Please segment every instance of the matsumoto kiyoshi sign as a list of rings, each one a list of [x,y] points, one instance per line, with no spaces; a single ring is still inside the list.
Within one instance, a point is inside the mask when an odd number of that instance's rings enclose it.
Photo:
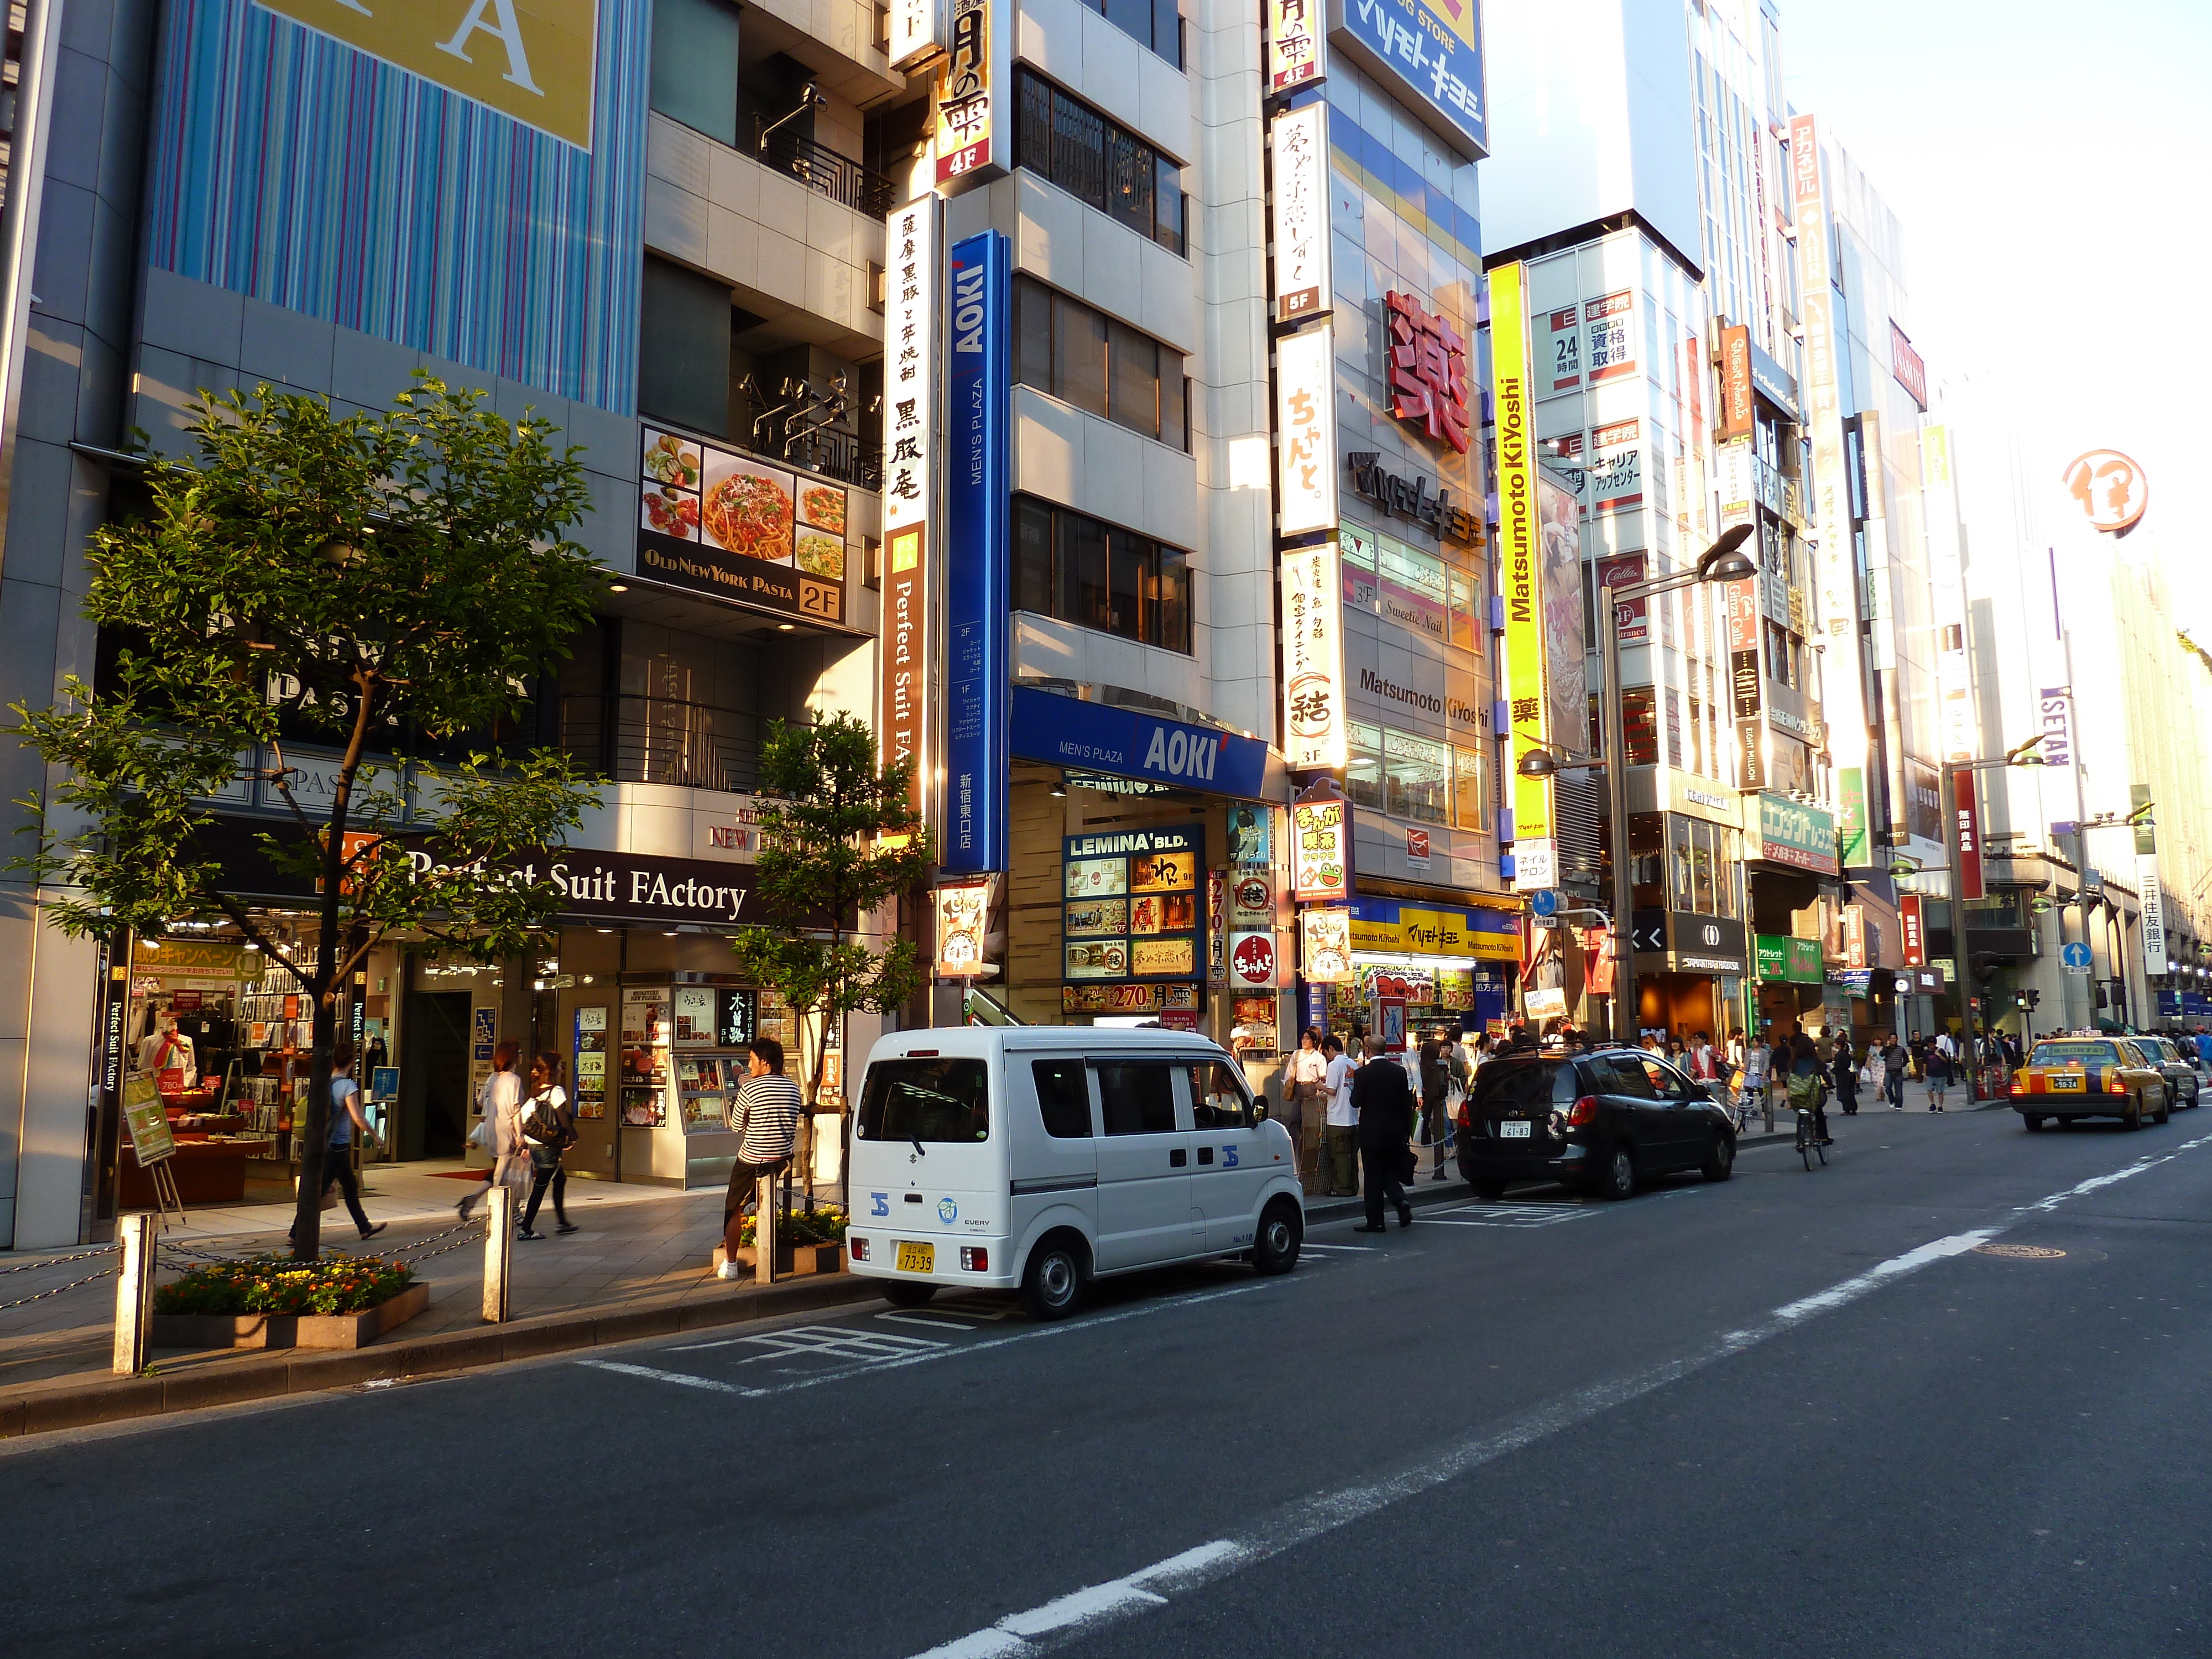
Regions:
[[[1475,161],[1489,154],[1480,0],[1328,0],[1329,39],[1360,65],[1408,94],[1412,112],[1462,155]]]

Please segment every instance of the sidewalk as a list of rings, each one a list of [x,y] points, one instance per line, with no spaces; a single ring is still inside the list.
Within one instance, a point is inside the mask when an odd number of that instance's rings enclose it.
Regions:
[[[548,1237],[513,1245],[511,1302],[514,1320],[623,1306],[641,1300],[727,1298],[741,1288],[706,1276],[711,1252],[722,1236],[721,1189],[688,1192],[572,1179],[568,1187],[568,1212],[582,1231],[570,1236],[550,1233],[550,1201],[539,1225]],[[114,1252],[108,1250],[0,1255],[0,1397],[41,1383],[111,1376]],[[482,1331],[483,1212],[462,1228],[453,1208],[469,1183],[384,1167],[371,1170],[363,1208],[390,1230],[370,1243],[360,1240],[343,1207],[324,1214],[324,1250],[415,1261],[431,1293],[428,1310],[386,1339],[386,1345],[455,1331]],[[163,1283],[198,1259],[283,1252],[289,1206],[263,1205],[191,1214],[191,1224],[162,1235]],[[241,1350],[204,1354],[160,1349],[154,1361],[161,1370],[237,1361]]]

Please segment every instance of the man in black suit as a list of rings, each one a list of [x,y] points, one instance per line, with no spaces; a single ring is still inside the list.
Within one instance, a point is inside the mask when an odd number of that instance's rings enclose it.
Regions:
[[[1408,1149],[1414,1124],[1413,1096],[1404,1065],[1380,1054],[1355,1074],[1351,1105],[1358,1118],[1357,1138],[1365,1176],[1366,1221],[1353,1231],[1369,1232],[1384,1231],[1383,1209],[1386,1195],[1397,1209],[1402,1227],[1410,1226],[1413,1217],[1401,1180],[1402,1163]]]

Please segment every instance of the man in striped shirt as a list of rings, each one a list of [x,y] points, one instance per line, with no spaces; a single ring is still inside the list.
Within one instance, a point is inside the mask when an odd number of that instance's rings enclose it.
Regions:
[[[725,1202],[725,1261],[719,1276],[730,1280],[743,1276],[736,1262],[744,1224],[744,1206],[755,1193],[757,1181],[776,1172],[791,1158],[803,1103],[799,1086],[783,1073],[784,1054],[780,1042],[762,1036],[749,1046],[748,1075],[732,1107],[731,1127],[742,1137]]]

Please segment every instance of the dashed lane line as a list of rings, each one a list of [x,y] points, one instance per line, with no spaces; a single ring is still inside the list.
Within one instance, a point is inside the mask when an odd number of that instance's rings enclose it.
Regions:
[[[1814,1294],[1775,1309],[1754,1325],[1721,1335],[1683,1356],[1630,1375],[1569,1393],[1509,1419],[1503,1425],[1453,1443],[1382,1479],[1319,1494],[1285,1506],[1259,1527],[1238,1535],[1208,1541],[1122,1577],[1085,1587],[928,1650],[915,1659],[1030,1659],[1097,1628],[1165,1605],[1176,1596],[1233,1575],[1597,1417],[1850,1304],[1933,1263],[1976,1249],[2027,1218],[2144,1172],[2212,1141],[2209,1134],[2015,1209],[2013,1221],[1933,1240]]]

